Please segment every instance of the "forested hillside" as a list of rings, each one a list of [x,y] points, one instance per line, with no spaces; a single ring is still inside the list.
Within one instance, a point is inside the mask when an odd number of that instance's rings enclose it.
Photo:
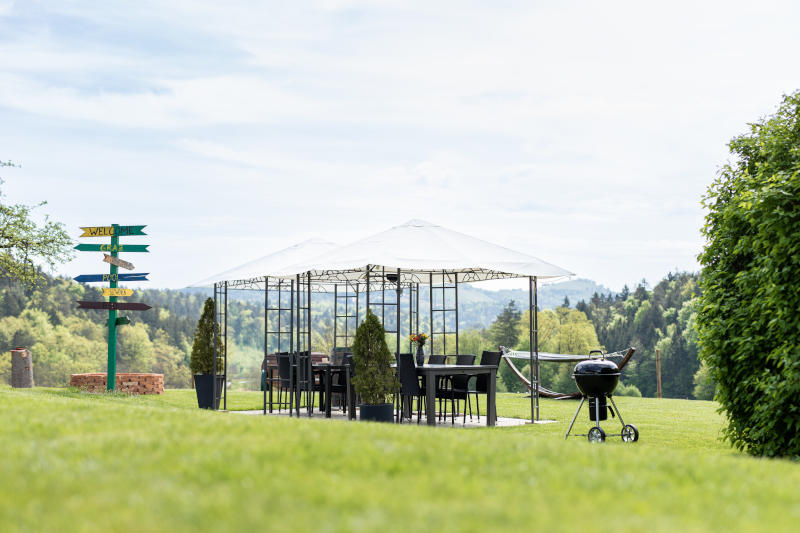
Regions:
[[[560,294],[561,305],[552,310],[540,306],[539,323],[540,350],[561,353],[584,353],[600,347],[613,351],[635,345],[639,353],[625,372],[624,382],[633,394],[655,395],[655,348],[661,349],[664,395],[672,397],[693,397],[695,373],[698,369],[693,300],[696,290],[696,276],[688,274],[673,274],[649,290],[642,286],[616,295],[597,293],[571,308],[566,294]],[[75,300],[102,300],[101,289],[60,278],[47,278],[39,287],[31,289],[5,280],[0,286],[0,380],[8,381],[10,358],[8,350],[20,345],[33,350],[36,384],[46,386],[65,386],[71,373],[106,370],[107,312],[76,309]],[[167,387],[189,387],[191,380],[188,364],[193,334],[207,293],[200,291],[150,290],[137,290],[137,300],[154,306],[146,312],[128,312],[133,324],[119,328],[118,349],[118,371],[164,372]],[[482,350],[502,345],[528,350],[527,294],[522,291],[505,291],[501,296],[522,297],[512,305],[496,303],[499,294],[468,287],[460,301],[460,352],[480,354]],[[229,376],[233,388],[257,388],[264,346],[263,296],[257,298],[230,298],[228,312],[228,348]],[[311,348],[328,352],[332,346],[332,297],[315,294],[312,312],[315,325]],[[543,384],[560,391],[574,390],[570,365],[542,363]],[[501,387],[519,391],[524,388],[504,364]],[[500,309],[491,316],[483,315],[489,307]],[[453,338],[448,341],[448,352],[454,349]],[[274,340],[270,340],[270,352],[277,349]],[[425,297],[421,297],[423,310],[427,305]],[[582,288],[599,287],[583,283]],[[708,386],[701,395],[709,396]],[[561,284],[550,286],[551,292]]]
[[[609,349],[618,349],[629,346],[637,347],[637,354],[625,371],[626,382],[635,385],[646,396],[656,396],[656,350],[660,350],[663,395],[667,397],[710,399],[714,391],[703,377],[702,371],[695,381],[699,368],[697,334],[695,329],[698,275],[688,273],[671,273],[651,290],[640,284],[632,293],[626,290],[612,298],[596,295],[587,302],[578,302],[576,309],[585,313],[595,327],[599,343]]]

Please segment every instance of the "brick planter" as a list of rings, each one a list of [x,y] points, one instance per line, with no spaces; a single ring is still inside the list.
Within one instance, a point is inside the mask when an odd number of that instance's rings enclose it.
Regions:
[[[116,390],[120,392],[125,392],[131,394],[163,394],[164,390],[164,378],[163,374],[144,373],[116,373]],[[106,387],[107,373],[87,373],[85,374],[72,374],[70,378],[70,386],[77,387],[92,392],[102,392],[106,391]]]

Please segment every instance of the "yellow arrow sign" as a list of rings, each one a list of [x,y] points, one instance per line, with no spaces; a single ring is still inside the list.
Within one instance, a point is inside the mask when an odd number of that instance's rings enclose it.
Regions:
[[[103,288],[103,297],[125,297],[132,296],[134,292],[133,289],[117,288]]]
[[[80,227],[84,231],[79,237],[111,237],[115,235],[114,226],[99,226],[97,227]],[[118,236],[130,236],[147,235],[142,231],[145,225],[139,225],[137,226],[118,226]]]

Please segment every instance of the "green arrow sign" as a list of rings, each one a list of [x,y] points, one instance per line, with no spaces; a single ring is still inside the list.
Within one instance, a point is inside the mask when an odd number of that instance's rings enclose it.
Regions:
[[[125,325],[130,324],[130,320],[129,317],[125,316],[121,316],[121,317],[116,318],[116,325]]]
[[[148,245],[136,245],[120,244],[116,245],[108,244],[80,244],[74,247],[79,251],[106,252],[118,252],[122,253],[127,252],[148,252]]]

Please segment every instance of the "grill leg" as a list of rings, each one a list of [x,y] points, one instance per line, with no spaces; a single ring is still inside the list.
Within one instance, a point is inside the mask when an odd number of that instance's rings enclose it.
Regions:
[[[617,416],[623,427],[625,426],[622,416],[614,401],[613,402],[613,398],[610,394],[608,397],[612,404],[616,412]]]
[[[595,396],[595,403],[596,427],[600,428],[599,406],[599,398]]]
[[[565,440],[569,435],[571,431],[579,413],[584,403],[586,398],[582,396],[578,409],[577,409],[573,418],[565,435]]]

